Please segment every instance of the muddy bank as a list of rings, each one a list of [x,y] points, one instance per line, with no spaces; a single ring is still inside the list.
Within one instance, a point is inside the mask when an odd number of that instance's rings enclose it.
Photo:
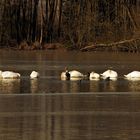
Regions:
[[[137,39],[132,39],[126,40],[110,43],[100,43],[96,44],[92,43],[82,47],[82,48],[75,47],[71,46],[66,45],[68,44],[58,43],[46,43],[42,44],[38,42],[30,43],[26,41],[24,41],[19,44],[18,44],[15,42],[11,42],[7,45],[5,47],[1,47],[1,49],[5,49],[20,50],[25,50],[29,51],[34,50],[70,50],[87,51],[105,51],[122,52],[140,52],[140,38],[135,38]]]
[[[57,50],[57,49],[61,50],[65,50],[67,49],[63,44],[57,43],[46,43],[42,44],[38,42],[30,43],[26,41],[24,41],[19,44],[15,42],[11,42],[8,44],[1,46],[0,50],[1,49],[8,50],[25,50],[29,51],[34,50]]]

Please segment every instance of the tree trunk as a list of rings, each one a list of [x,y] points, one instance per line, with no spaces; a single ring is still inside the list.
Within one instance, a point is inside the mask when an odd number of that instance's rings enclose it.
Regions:
[[[36,39],[36,32],[37,20],[38,6],[39,0],[34,0],[34,6],[33,13],[32,26],[32,41],[34,42]]]

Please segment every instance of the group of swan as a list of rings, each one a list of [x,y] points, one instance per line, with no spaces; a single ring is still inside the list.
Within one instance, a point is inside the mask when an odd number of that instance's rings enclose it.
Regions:
[[[69,80],[78,79],[89,78],[91,80],[96,80],[100,78],[101,77],[104,79],[110,78],[109,79],[117,78],[118,76],[117,72],[116,72],[112,70],[108,70],[101,74],[99,74],[95,72],[87,73],[89,74],[85,75],[80,72],[76,70],[68,71],[66,68],[66,71],[61,73],[61,79],[64,80]]]
[[[66,69],[65,71],[61,73],[61,80],[79,80],[84,78],[88,79],[86,78],[89,78],[89,80],[97,80],[101,78],[106,79],[112,79],[110,80],[117,79],[118,77],[118,73],[116,71],[112,70],[108,69],[110,70],[107,70],[101,74],[99,74],[95,72],[87,73],[89,74],[85,75],[80,72],[76,70],[69,71]],[[18,73],[11,71],[0,71],[0,78],[5,79],[15,79],[20,78],[21,75]],[[126,75],[124,75],[124,77],[131,80],[132,78],[132,80],[135,79],[140,79],[140,71],[133,71],[131,72]],[[39,77],[39,73],[35,71],[32,71],[30,75],[31,80],[32,79],[37,78]]]
[[[66,71],[62,72],[61,75],[61,80],[69,80],[78,79],[76,80],[80,79],[87,78],[90,80],[99,80],[101,78],[105,79],[116,80],[118,77],[118,73],[116,71],[112,70],[108,69],[110,70],[107,70],[101,74],[99,74],[95,72],[88,73],[87,75],[84,75],[80,72],[76,70],[68,71],[66,68]],[[126,75],[124,75],[124,77],[131,80],[132,78],[132,80],[135,79],[140,79],[140,71],[133,71],[131,72]]]
[[[17,79],[21,77],[22,76],[18,73],[11,71],[0,71],[0,78],[5,79]],[[31,80],[32,79],[37,78],[39,77],[39,73],[35,71],[32,71],[30,75]]]

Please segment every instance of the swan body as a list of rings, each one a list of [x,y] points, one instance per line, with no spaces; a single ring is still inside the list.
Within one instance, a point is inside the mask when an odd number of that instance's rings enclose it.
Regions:
[[[82,73],[76,70],[68,71],[67,69],[66,71],[61,73],[61,80],[79,80],[83,78],[84,76]]]
[[[9,71],[4,71],[3,73],[2,71],[1,77],[4,79],[13,79],[20,78],[20,74],[15,72]]]
[[[32,71],[30,75],[31,80],[32,79],[37,78],[39,77],[39,73],[35,71]]]
[[[116,79],[118,76],[117,72],[113,70],[109,70],[111,69],[108,70],[101,74],[101,77],[102,75],[103,79],[108,79],[106,78],[112,79]]]
[[[69,70],[70,78],[82,78],[84,76],[81,72],[74,70],[70,71]]]
[[[93,72],[91,72],[89,76],[89,79],[92,80],[98,80],[100,77],[101,76],[97,73]]]
[[[136,78],[140,78],[140,71],[135,71],[131,72],[126,75],[124,75],[126,79],[127,78],[129,79],[133,78],[131,79]]]

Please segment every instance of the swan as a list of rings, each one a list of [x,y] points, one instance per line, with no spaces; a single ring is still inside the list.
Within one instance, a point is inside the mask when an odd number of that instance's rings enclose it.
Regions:
[[[31,80],[32,79],[37,78],[39,77],[39,73],[35,71],[32,71],[30,75]]]
[[[62,72],[61,75],[61,80],[79,80],[83,78],[84,76],[82,73],[76,70],[68,71],[66,68],[65,72]]]
[[[89,76],[89,79],[92,80],[98,80],[100,77],[101,76],[97,73],[93,72],[91,72]]]
[[[69,71],[70,76],[70,80],[82,80],[84,77],[84,75],[80,72],[76,70],[71,70],[73,71]]]
[[[71,70],[73,71],[69,71],[71,79],[72,78],[83,78],[84,75],[80,72],[76,70]]]
[[[131,72],[126,75],[124,75],[125,78],[130,79],[140,79],[140,71],[133,71]]]
[[[1,73],[1,77],[4,79],[13,79],[20,78],[20,74],[15,72],[9,71],[5,71]]]
[[[103,79],[108,79],[108,78],[113,80],[114,78],[114,80],[117,79],[118,75],[116,71],[112,70],[108,69],[110,70],[107,70],[103,73],[101,75]]]

